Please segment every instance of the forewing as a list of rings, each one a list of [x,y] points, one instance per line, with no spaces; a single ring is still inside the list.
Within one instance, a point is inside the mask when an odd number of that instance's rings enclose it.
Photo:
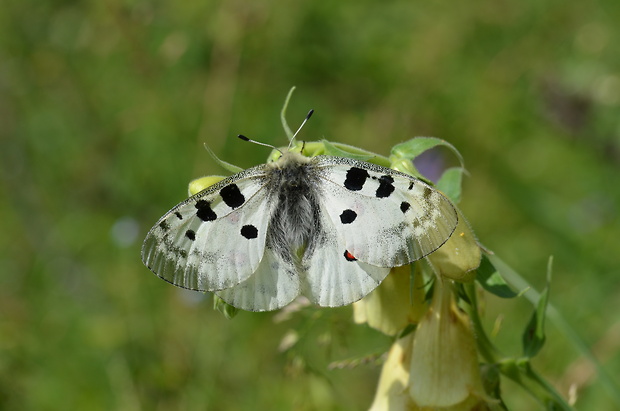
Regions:
[[[391,267],[403,265],[419,259],[436,250],[450,237],[456,227],[458,219],[454,206],[442,193],[420,180],[400,172],[372,164],[345,158],[325,156],[319,159],[320,174],[323,180],[321,201],[346,248],[357,260],[380,267]]]
[[[201,291],[213,291],[228,288],[245,281],[258,267],[264,253],[266,233],[273,204],[268,197],[268,190],[264,189],[265,182],[262,167],[252,168],[228,178],[180,203],[162,217],[147,235],[142,248],[142,260],[153,272],[165,280],[178,286]]]
[[[231,305],[238,308],[251,311],[265,311],[274,310],[285,306],[300,294],[300,288],[299,277],[293,265],[284,261],[270,248],[266,246],[263,258],[254,274],[244,281],[230,288],[215,292],[215,294]]]
[[[306,274],[304,288],[304,295],[308,296],[313,302],[321,306],[327,306],[331,307],[348,305],[362,298],[375,289],[389,273],[390,268],[378,267],[357,260],[348,252],[345,240],[329,217],[326,207],[321,206],[321,235],[315,240],[313,248],[307,252],[303,264]]]

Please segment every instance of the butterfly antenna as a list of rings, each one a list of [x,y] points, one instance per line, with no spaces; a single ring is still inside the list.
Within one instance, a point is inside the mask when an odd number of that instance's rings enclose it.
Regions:
[[[312,108],[308,113],[304,120],[300,126],[294,134],[290,142],[289,147],[290,148],[295,140],[295,139],[297,135],[301,130],[306,123],[310,118],[314,112],[314,111]]]
[[[255,144],[263,146],[268,147],[281,153],[282,154],[283,154],[281,150],[276,147],[272,145],[253,140],[245,136],[240,134],[240,135],[236,136],[240,139],[244,141],[250,142]]]

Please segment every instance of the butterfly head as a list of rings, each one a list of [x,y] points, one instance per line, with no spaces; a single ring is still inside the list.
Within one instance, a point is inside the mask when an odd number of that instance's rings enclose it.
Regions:
[[[278,150],[281,155],[268,164],[275,168],[279,169],[290,168],[295,166],[309,163],[311,160],[311,158],[304,156],[300,151],[296,151],[285,149],[282,151]]]

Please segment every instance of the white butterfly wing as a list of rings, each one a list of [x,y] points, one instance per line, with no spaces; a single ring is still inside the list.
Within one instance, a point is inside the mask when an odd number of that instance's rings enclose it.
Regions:
[[[304,294],[313,302],[321,306],[333,307],[347,305],[357,301],[375,289],[389,273],[390,268],[373,266],[356,260],[346,253],[347,247],[343,237],[339,235],[337,228],[331,220],[326,209],[323,205],[320,215],[323,219],[320,223],[323,231],[314,248],[307,256],[303,263],[306,271],[306,282],[304,288]]]
[[[379,267],[392,267],[404,265],[421,258],[436,250],[450,237],[456,227],[458,220],[456,210],[449,200],[441,193],[420,180],[397,171],[368,163],[345,158],[325,156],[320,159],[323,194],[321,198],[323,206],[351,256],[360,261]]]
[[[283,218],[276,211],[281,210],[279,181],[266,165],[252,168],[226,179],[176,206],[160,219],[148,234],[143,244],[142,257],[145,264],[160,277],[178,286],[191,289],[214,292],[228,303],[242,309],[254,311],[273,310],[285,306],[302,292],[320,306],[341,306],[357,301],[377,287],[393,267],[403,265],[421,258],[439,248],[451,235],[457,224],[457,213],[445,196],[422,181],[390,169],[346,158],[321,156],[311,159],[314,167],[304,176],[292,166],[289,170],[291,176],[309,178],[315,185],[319,220],[300,266],[284,250],[296,243],[299,232],[282,237],[267,233],[274,218]],[[282,160],[281,168],[304,163],[292,156]],[[295,219],[303,215],[288,207],[285,218]],[[296,227],[285,224],[288,232]]]
[[[299,277],[295,268],[291,264],[287,263],[267,246],[263,258],[254,274],[244,281],[230,288],[215,292],[215,294],[234,307],[250,311],[269,311],[284,307],[300,294],[300,286]]]
[[[232,287],[248,279],[258,268],[264,253],[267,229],[273,205],[270,201],[264,188],[263,171],[264,166],[258,166],[230,177],[189,198],[175,207],[162,217],[147,235],[142,248],[142,260],[153,272],[165,280],[178,286],[201,291],[214,291]]]

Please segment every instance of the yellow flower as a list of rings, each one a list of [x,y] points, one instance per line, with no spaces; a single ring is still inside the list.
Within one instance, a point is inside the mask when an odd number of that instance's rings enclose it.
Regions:
[[[457,307],[453,291],[450,284],[444,284],[442,280],[436,280],[432,304],[416,329],[413,339],[410,372],[409,394],[417,405],[423,407],[431,407],[454,410],[471,410],[486,398],[480,373],[476,344],[469,317]]]
[[[420,409],[413,402],[408,392],[409,376],[409,365],[411,357],[411,350],[413,339],[413,334],[409,334],[395,342],[390,350],[386,361],[383,367],[374,401],[370,408],[370,411],[411,411]]]
[[[371,411],[387,410],[392,411],[431,410],[460,411],[486,410],[495,405],[495,401],[489,398],[484,391],[478,360],[476,344],[469,317],[457,307],[453,291],[450,284],[438,279],[435,284],[434,295],[430,306],[418,325],[416,331],[397,341],[391,349],[382,371],[375,399]]]
[[[424,299],[423,278],[419,270],[415,274],[413,284],[411,282],[411,272],[412,266],[408,265],[394,268],[382,283],[371,293],[359,301],[353,304],[354,320],[358,324],[365,323],[387,335],[395,335],[409,325],[417,323],[424,313],[426,306]]]

